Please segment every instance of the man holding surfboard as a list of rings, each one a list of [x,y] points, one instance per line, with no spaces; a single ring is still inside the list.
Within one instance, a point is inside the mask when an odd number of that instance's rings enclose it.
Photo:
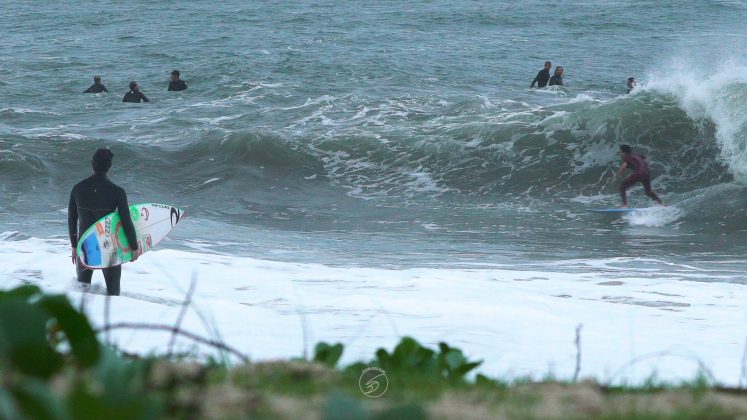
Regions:
[[[646,195],[659,204],[664,205],[656,193],[652,191],[649,170],[645,160],[645,156],[637,153],[632,153],[632,148],[628,145],[621,145],[618,153],[623,161],[614,178],[615,181],[620,178],[625,169],[629,169],[635,171],[622,182],[619,190],[623,203],[622,208],[628,208],[626,190],[640,181],[643,184]]]
[[[132,249],[133,255],[131,261],[135,261],[141,253],[138,247],[134,226],[131,217],[126,192],[108,179],[107,174],[112,164],[113,153],[107,148],[100,148],[93,154],[92,163],[94,174],[75,185],[71,191],[68,212],[68,224],[70,239],[72,247],[72,261],[76,266],[77,280],[90,285],[93,271],[85,266],[76,253],[79,236],[104,216],[117,210],[121,220],[121,226]],[[104,268],[103,273],[109,295],[119,295],[120,291],[121,265]],[[101,229],[112,229],[112,226],[102,226]]]

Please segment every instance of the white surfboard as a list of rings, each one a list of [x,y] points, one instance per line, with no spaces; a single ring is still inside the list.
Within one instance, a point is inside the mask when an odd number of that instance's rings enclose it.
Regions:
[[[132,260],[133,253],[121,223],[119,214],[115,211],[103,217],[82,234],[78,243],[77,254],[84,266],[94,269],[113,267]],[[135,229],[138,247],[143,253],[148,251],[162,240],[182,218],[185,212],[173,206],[154,203],[144,203],[129,206],[131,216]]]

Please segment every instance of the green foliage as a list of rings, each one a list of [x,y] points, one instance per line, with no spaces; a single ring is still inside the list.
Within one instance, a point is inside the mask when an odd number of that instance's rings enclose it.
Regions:
[[[110,349],[104,348],[99,342],[86,316],[75,309],[64,295],[44,295],[38,287],[27,285],[7,291],[0,291],[0,358],[5,388],[0,395],[0,417],[18,418],[23,417],[42,419],[92,419],[96,418],[123,419],[141,419],[156,418],[160,407],[155,399],[147,396],[145,384],[147,370],[143,363],[126,361]],[[53,383],[58,377],[69,384],[69,390],[53,392]]]
[[[388,372],[395,372],[438,377],[454,381],[463,381],[466,374],[481,364],[482,361],[473,362],[468,360],[460,349],[452,347],[445,343],[439,343],[439,352],[423,346],[411,337],[404,337],[391,353],[382,348],[377,350],[375,363]]]
[[[314,361],[321,363],[329,367],[334,368],[339,360],[342,354],[344,349],[343,344],[339,343],[333,344],[335,345],[330,345],[324,342],[320,342],[315,346]]]
[[[8,365],[24,374],[44,379],[58,373],[64,366],[64,357],[72,357],[73,361],[83,367],[89,367],[97,361],[99,356],[99,345],[95,334],[86,317],[75,310],[65,296],[44,296],[38,287],[26,285],[9,291],[0,292],[0,356]],[[67,347],[71,350],[69,354],[59,349]]]

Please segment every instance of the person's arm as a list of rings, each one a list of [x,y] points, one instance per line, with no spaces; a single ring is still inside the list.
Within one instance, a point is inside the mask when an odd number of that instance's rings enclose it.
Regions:
[[[149,103],[149,99],[141,92],[139,92],[142,100],[147,103],[148,101]]]
[[[541,75],[541,70],[536,76],[532,82],[530,86],[530,88],[533,88],[536,83],[538,83],[540,75]]]
[[[624,170],[628,167],[628,163],[627,162],[623,162],[617,171],[613,181],[615,181],[621,177]]]
[[[102,90],[103,92],[107,92],[108,94],[108,91],[106,87],[102,85]]]
[[[88,88],[82,93],[92,93],[92,90],[93,86],[92,86]]]
[[[72,256],[73,264],[76,263],[75,259],[76,251],[78,240],[78,219],[77,204],[75,200],[74,193],[74,188],[70,195],[68,210],[68,226],[69,236],[71,244],[72,250]]]
[[[173,91],[173,81],[171,81],[170,83],[169,81],[168,90],[169,91]]]
[[[131,217],[126,192],[120,187],[117,198],[117,208],[124,231],[130,245],[130,247],[133,251],[133,254],[137,255],[139,254],[134,252],[138,250],[137,239],[135,229]]]

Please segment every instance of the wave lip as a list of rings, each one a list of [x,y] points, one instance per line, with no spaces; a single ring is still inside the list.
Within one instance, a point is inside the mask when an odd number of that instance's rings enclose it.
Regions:
[[[740,182],[747,182],[747,66],[724,65],[720,70],[704,78],[699,77],[697,71],[670,71],[665,76],[653,75],[644,89],[674,97],[689,117],[696,121],[711,121],[716,127],[715,135],[720,148],[720,156],[733,176]]]

